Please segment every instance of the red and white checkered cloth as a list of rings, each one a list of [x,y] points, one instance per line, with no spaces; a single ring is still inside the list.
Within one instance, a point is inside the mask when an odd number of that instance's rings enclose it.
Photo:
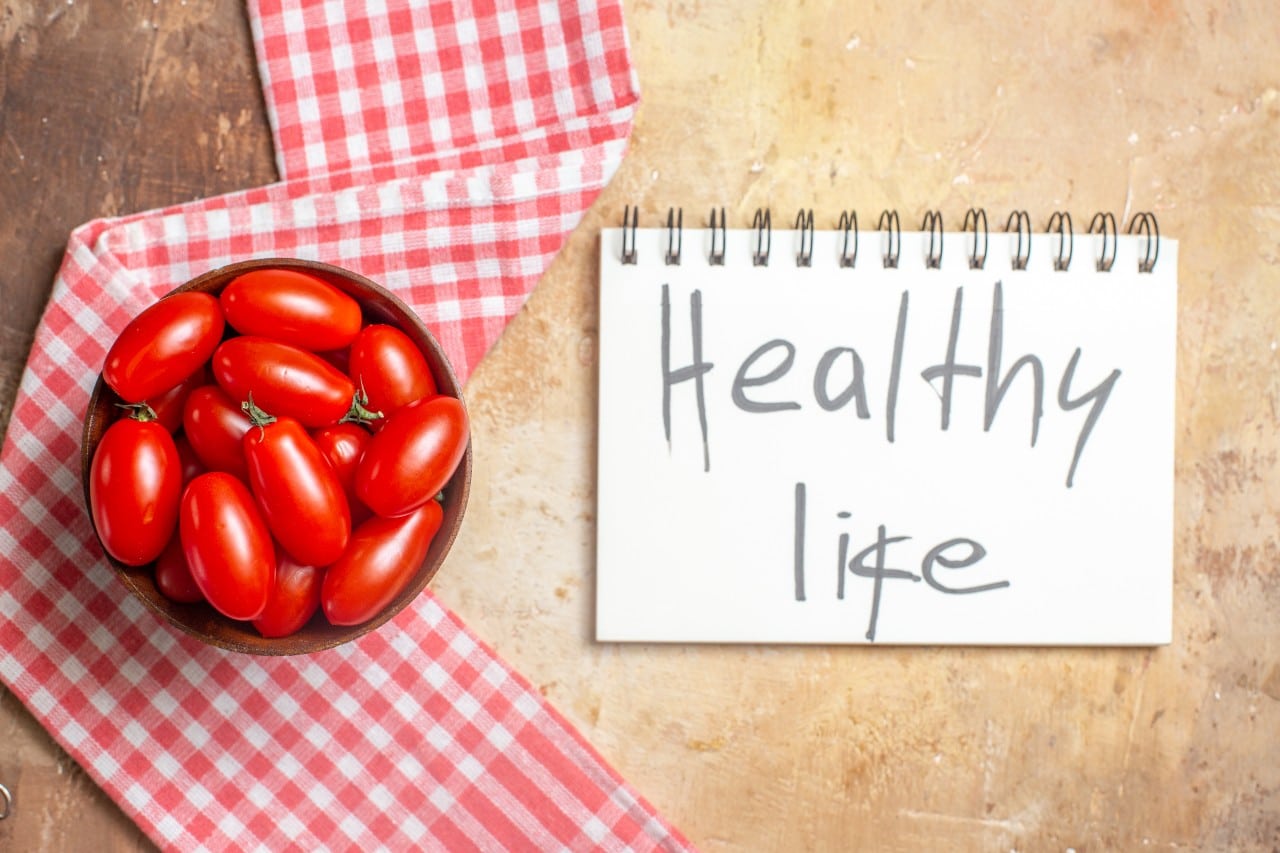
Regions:
[[[207,647],[165,625],[126,593],[104,562],[83,506],[77,459],[83,413],[106,348],[128,319],[172,287],[208,269],[253,256],[316,258],[358,271],[396,291],[432,327],[465,382],[622,158],[637,97],[618,0],[465,4],[460,2],[255,0],[249,10],[283,181],[275,185],[124,218],[90,223],[75,231],[37,334],[0,457],[0,678],[156,843],[171,849],[488,849],[684,849],[688,843],[625,783],[565,720],[428,592],[393,621],[352,644],[304,658],[258,658]]]

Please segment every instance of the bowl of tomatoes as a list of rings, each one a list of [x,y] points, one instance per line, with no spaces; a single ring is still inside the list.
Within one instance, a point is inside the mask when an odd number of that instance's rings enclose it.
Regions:
[[[82,434],[82,478],[91,524],[108,562],[129,591],[165,621],[209,644],[238,652],[271,655],[307,654],[349,642],[390,620],[422,592],[443,564],[463,520],[472,469],[469,421],[458,380],[442,347],[416,314],[392,293],[364,276],[321,262],[275,258],[240,262],[208,272],[170,292],[133,318],[111,345],[89,402]]]

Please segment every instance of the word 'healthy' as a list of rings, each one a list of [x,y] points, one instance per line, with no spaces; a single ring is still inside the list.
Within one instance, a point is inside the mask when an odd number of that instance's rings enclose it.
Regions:
[[[1043,414],[1046,378],[1043,360],[1035,354],[1024,354],[1005,370],[1003,364],[1004,315],[1002,282],[994,283],[985,367],[956,361],[963,308],[964,287],[956,288],[947,343],[940,361],[923,369],[921,379],[939,389],[941,431],[949,430],[957,378],[985,379],[983,386],[984,431],[989,432],[1008,390],[1024,369],[1034,386],[1031,420],[1031,445],[1035,447]],[[706,378],[717,365],[704,357],[702,291],[695,289],[690,294],[689,311],[692,363],[672,366],[670,285],[663,284],[661,308],[661,359],[663,427],[668,444],[672,443],[672,392],[678,385],[692,381],[705,470],[711,471],[711,447],[706,399]],[[760,343],[738,366],[729,391],[733,405],[746,414],[767,414],[801,409],[801,404],[794,400],[763,399],[767,388],[790,373],[796,359],[796,345],[782,337]],[[858,419],[871,419],[863,358],[854,347],[838,346],[826,350],[818,361],[813,378],[813,401],[824,411],[833,412],[853,404]],[[1062,372],[1055,402],[1064,413],[1088,405],[1066,476],[1066,487],[1071,489],[1086,445],[1122,372],[1117,368],[1082,393],[1074,391],[1082,349],[1077,347]],[[886,441],[894,442],[910,304],[908,291],[901,292],[884,409]],[[844,360],[850,365],[847,384],[833,394],[830,388],[833,371]],[[779,357],[769,370],[759,366]]]

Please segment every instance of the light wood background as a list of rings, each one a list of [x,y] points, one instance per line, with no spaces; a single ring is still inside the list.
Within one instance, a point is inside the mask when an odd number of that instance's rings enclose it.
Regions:
[[[466,527],[435,590],[541,690],[652,801],[703,850],[1280,850],[1280,440],[1276,423],[1280,392],[1280,28],[1273,3],[1180,0],[804,3],[628,0],[625,7],[643,99],[628,160],[469,385],[477,469]],[[1020,207],[1042,228],[1052,210],[1069,210],[1079,227],[1096,211],[1155,210],[1163,232],[1180,240],[1174,643],[1152,650],[1049,650],[611,646],[592,643],[597,232],[634,203],[651,226],[677,205],[697,224],[715,204],[739,227],[763,204],[785,219],[805,205],[829,228],[845,207],[871,218],[891,206],[911,228],[933,208],[955,229],[969,206],[984,206],[995,223]],[[22,365],[68,231],[79,222],[271,181],[275,172],[242,7],[227,1],[0,0],[0,424],[6,423]],[[16,794],[15,815],[0,824],[2,850],[145,850],[150,843],[52,742],[14,697],[0,690],[0,780]]]

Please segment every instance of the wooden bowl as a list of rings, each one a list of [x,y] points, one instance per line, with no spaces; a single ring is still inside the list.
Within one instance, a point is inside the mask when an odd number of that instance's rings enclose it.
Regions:
[[[289,655],[314,653],[354,640],[391,619],[420,594],[441,567],[460,528],[468,496],[472,470],[472,452],[469,444],[459,467],[443,491],[443,521],[415,578],[376,618],[356,626],[332,626],[320,612],[298,632],[285,638],[263,638],[250,623],[229,619],[206,604],[182,604],[164,597],[155,585],[152,565],[130,567],[103,553],[125,586],[152,611],[174,626],[208,644],[233,651],[263,655]],[[364,277],[324,263],[294,259],[260,259],[241,262],[213,270],[175,289],[173,293],[195,290],[216,294],[238,275],[260,268],[284,268],[302,271],[325,280],[356,299],[362,307],[365,322],[387,323],[401,329],[415,342],[424,355],[440,392],[462,399],[461,388],[446,355],[417,315],[392,293]],[[90,465],[95,451],[107,427],[118,417],[116,405],[121,401],[99,375],[84,421],[81,463],[86,508],[89,504]]]

